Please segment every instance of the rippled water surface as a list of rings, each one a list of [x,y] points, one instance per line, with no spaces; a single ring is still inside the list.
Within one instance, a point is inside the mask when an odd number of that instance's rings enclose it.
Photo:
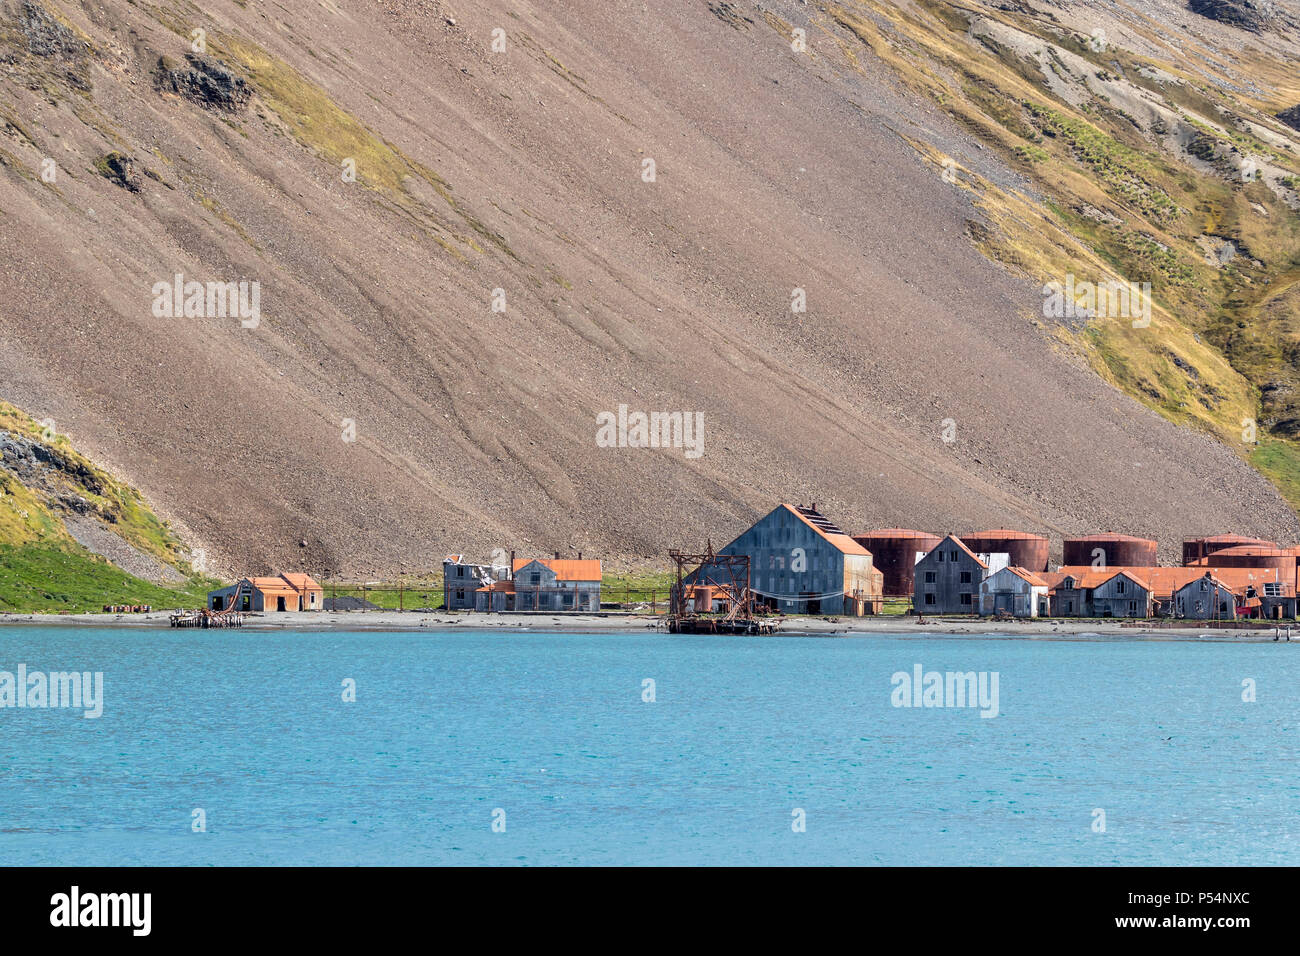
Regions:
[[[133,630],[42,627],[0,627],[0,671],[103,671],[105,709],[98,720],[70,710],[0,709],[0,858],[13,864],[1300,864],[1300,645],[917,637],[733,638],[624,634]],[[976,708],[895,708],[891,677],[918,664],[926,671],[998,672],[999,716],[983,719]],[[207,832],[191,832],[195,808],[204,810]],[[356,681],[356,703],[341,699],[348,678]],[[807,831],[794,832],[795,810],[803,810]],[[496,810],[504,811],[504,833],[492,829]],[[646,678],[654,681],[654,702],[644,702]],[[1257,699],[1242,701],[1248,679]]]

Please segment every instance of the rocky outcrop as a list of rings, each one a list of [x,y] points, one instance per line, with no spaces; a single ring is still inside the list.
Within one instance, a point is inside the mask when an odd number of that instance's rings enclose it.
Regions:
[[[55,487],[50,480],[53,476],[60,476],[71,481],[78,487],[96,495],[103,495],[106,489],[99,475],[85,464],[49,445],[25,436],[7,431],[0,431],[0,469],[12,473],[29,486],[51,490]]]
[[[201,55],[187,54],[188,66],[180,65],[166,56],[159,59],[155,76],[156,84],[160,90],[182,96],[202,106],[227,112],[237,112],[245,107],[251,95],[251,90],[245,80],[214,59]]]
[[[132,192],[139,192],[141,188],[139,178],[135,172],[133,162],[125,155],[115,151],[100,157],[95,164],[96,171],[109,180],[120,187]]]
[[[1276,16],[1276,6],[1273,0],[1190,0],[1189,7],[1191,11],[1207,18],[1229,25],[1255,32],[1259,32],[1266,28]]]
[[[1277,117],[1289,126],[1296,130],[1300,131],[1300,103],[1277,114]]]
[[[85,57],[88,46],[77,34],[38,3],[27,0],[23,4],[18,19],[30,53],[36,56],[71,61],[79,61]]]

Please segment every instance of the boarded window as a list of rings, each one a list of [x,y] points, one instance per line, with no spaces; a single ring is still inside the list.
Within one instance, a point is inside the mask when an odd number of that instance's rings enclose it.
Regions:
[[[965,584],[972,583],[972,579],[971,572],[967,571],[960,572],[960,583]]]

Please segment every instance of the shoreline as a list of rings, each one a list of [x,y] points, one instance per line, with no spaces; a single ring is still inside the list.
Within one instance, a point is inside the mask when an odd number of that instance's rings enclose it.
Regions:
[[[913,616],[841,618],[786,617],[773,636],[857,637],[862,636],[980,636],[1003,639],[1153,640],[1241,642],[1273,642],[1279,626],[1271,624],[1256,628],[1218,628],[1193,622],[1177,627],[1126,626],[1117,619],[1030,619],[1011,621],[939,618],[920,623]],[[441,630],[540,632],[558,628],[571,633],[613,634],[662,629],[663,615],[611,612],[600,614],[544,614],[430,612],[385,610],[249,613],[239,631],[282,629],[333,631],[338,630],[410,631]],[[171,609],[143,614],[30,614],[0,613],[0,627],[24,625],[169,629]],[[1300,623],[1290,625],[1291,642],[1300,645]],[[1287,622],[1280,625],[1280,643],[1286,643]]]

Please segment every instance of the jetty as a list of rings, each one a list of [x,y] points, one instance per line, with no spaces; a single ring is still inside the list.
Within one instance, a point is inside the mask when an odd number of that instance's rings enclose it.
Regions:
[[[239,627],[243,626],[245,617],[244,613],[231,611],[223,612],[214,612],[209,609],[188,611],[178,611],[170,616],[170,626],[176,628],[220,628]]]

